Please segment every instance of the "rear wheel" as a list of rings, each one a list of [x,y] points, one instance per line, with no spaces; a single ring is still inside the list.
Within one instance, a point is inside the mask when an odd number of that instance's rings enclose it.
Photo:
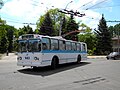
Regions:
[[[80,63],[81,61],[81,55],[78,55],[77,59],[77,63]]]
[[[53,57],[52,61],[51,66],[52,69],[56,69],[58,65],[58,58],[57,57]]]
[[[106,56],[107,60],[109,60],[108,56],[107,58]]]
[[[39,67],[33,66],[33,70],[37,70],[38,68]]]

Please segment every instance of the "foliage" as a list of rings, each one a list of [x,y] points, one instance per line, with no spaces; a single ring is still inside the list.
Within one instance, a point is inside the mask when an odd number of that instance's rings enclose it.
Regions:
[[[110,30],[112,37],[114,37],[120,35],[120,23],[118,24],[117,24],[114,26],[110,26],[108,29]]]
[[[8,47],[8,40],[6,35],[7,33],[5,29],[4,30],[4,25],[3,25],[1,26],[0,27],[0,53],[2,53],[6,52],[6,50]]]
[[[14,33],[14,29],[16,29],[12,26],[6,25],[5,31],[6,30],[7,31],[6,35],[8,39],[8,48],[7,48],[9,52],[12,52],[13,50],[13,43]]]
[[[115,33],[114,28],[115,27],[111,26],[109,27],[108,28],[109,32],[110,31],[112,37],[114,37]]]
[[[24,28],[19,28],[18,33],[19,36],[25,34],[34,34],[34,32],[30,26],[28,25],[26,26],[22,27]]]
[[[93,55],[95,50],[96,50],[96,37],[94,33],[93,34],[91,29],[89,29],[91,28],[86,25],[82,23],[80,26],[83,27],[81,28],[85,30],[85,32],[78,35],[78,41],[83,42],[85,42],[87,45],[88,53],[89,55]]]
[[[105,21],[103,14],[102,17],[100,21],[99,20],[98,30],[95,30],[97,41],[97,43],[95,53],[99,55],[104,55],[110,53],[112,50],[112,43],[110,31],[108,29],[106,23],[106,19]]]
[[[6,52],[6,48],[8,47],[8,43],[7,45],[8,41],[7,36],[6,35],[7,33],[5,29],[6,24],[5,26],[6,22],[7,21],[5,21],[0,18],[0,53],[2,53]]]

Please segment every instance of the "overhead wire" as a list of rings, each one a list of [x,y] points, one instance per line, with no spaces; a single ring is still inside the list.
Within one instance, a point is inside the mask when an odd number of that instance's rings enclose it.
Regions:
[[[90,8],[93,9],[98,9],[105,8],[116,7],[120,7],[120,5],[115,5],[111,6],[106,6],[102,7]]]
[[[89,7],[86,9],[85,10],[91,9],[91,8],[95,7],[95,6],[100,4],[108,0],[104,0],[94,5]]]
[[[95,9],[100,8],[113,7],[120,6],[120,5],[112,6],[100,7],[93,8],[95,7],[95,6],[102,3],[106,1],[107,0],[104,0],[100,2],[92,6],[91,6],[84,10]],[[22,24],[26,24],[37,25],[33,23],[27,23],[21,22],[17,22],[17,20],[13,21],[15,20],[6,20],[9,22]],[[84,7],[94,1],[92,0],[91,1],[84,4],[78,8],[78,9],[82,7]],[[31,0],[36,3],[31,3],[31,5],[38,6],[39,6],[37,1]],[[41,4],[43,4],[42,2]],[[92,19],[94,19],[93,17]],[[7,0],[7,1],[8,1],[9,0]]]
[[[79,9],[91,3],[92,2],[94,1],[92,0],[91,1],[84,4],[77,9]]]

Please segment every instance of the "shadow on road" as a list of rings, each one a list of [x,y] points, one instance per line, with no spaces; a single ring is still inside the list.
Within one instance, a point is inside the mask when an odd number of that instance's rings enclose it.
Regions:
[[[91,63],[89,62],[81,62],[80,64],[74,63],[63,64],[58,67],[57,69],[53,70],[52,71],[50,66],[44,67],[40,67],[34,70],[35,69],[30,68],[22,69],[18,70],[18,72],[26,74],[36,75],[40,75],[44,77],[45,76],[46,76],[58,73],[64,71],[78,67],[80,67]]]

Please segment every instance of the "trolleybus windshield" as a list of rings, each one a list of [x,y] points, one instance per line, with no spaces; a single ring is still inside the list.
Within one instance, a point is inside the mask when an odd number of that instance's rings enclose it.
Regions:
[[[35,39],[31,39],[29,40],[19,40],[19,51],[22,52],[37,52],[41,51],[41,44],[40,40]]]

